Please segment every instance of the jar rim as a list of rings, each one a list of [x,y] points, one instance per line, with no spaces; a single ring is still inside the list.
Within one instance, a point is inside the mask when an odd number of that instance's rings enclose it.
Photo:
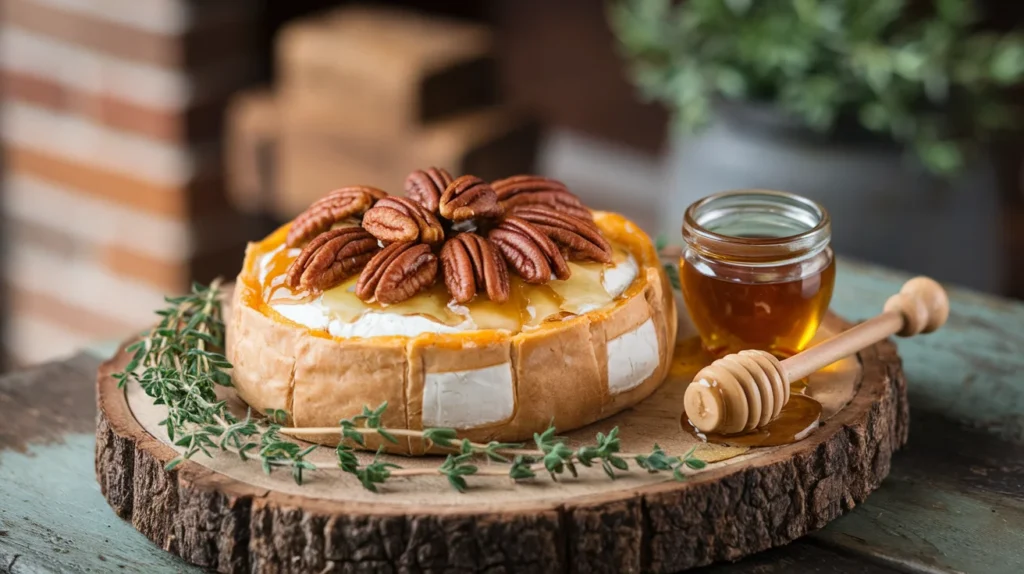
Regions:
[[[815,201],[791,192],[757,189],[739,189],[715,193],[693,203],[686,209],[682,230],[684,239],[688,245],[706,256],[753,262],[763,261],[780,262],[815,254],[828,246],[831,235],[831,221],[827,210]],[[741,209],[801,223],[805,228],[791,234],[765,237],[749,237],[726,234],[711,229],[706,225],[727,214]]]

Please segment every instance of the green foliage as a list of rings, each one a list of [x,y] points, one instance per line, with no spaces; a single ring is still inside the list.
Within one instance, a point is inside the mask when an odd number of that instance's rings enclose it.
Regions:
[[[664,263],[663,267],[671,285],[676,291],[681,291],[681,281],[678,267],[672,263]]]
[[[260,438],[260,449],[258,453],[264,470],[269,475],[273,468],[279,466],[285,466],[291,468],[293,478],[298,485],[303,483],[303,471],[308,470],[316,470],[316,465],[306,460],[306,456],[317,448],[317,445],[311,445],[303,449],[299,444],[289,440],[282,439],[278,433],[281,427],[276,424],[270,424],[263,432]]]
[[[699,470],[705,468],[706,463],[694,456],[695,447],[682,456],[669,456],[661,449],[659,445],[655,444],[650,454],[636,456],[635,461],[638,467],[653,473],[671,471],[677,480],[685,480],[684,468]]]
[[[681,280],[679,274],[679,269],[676,262],[663,262],[662,265],[668,279],[672,287],[677,291],[681,291]],[[668,241],[666,237],[660,234],[655,240],[655,249],[660,254],[668,245]]]
[[[620,442],[618,438],[618,427],[614,427],[607,436],[599,432],[596,437],[596,446],[581,446],[577,451],[577,458],[580,463],[588,467],[596,460],[600,461],[603,470],[613,481],[616,477],[615,469],[624,471],[628,470],[628,463],[622,458],[616,455],[620,450]]]
[[[230,363],[217,351],[223,347],[224,327],[222,320],[220,282],[216,281],[208,288],[196,284],[189,295],[168,299],[169,308],[159,311],[160,324],[127,349],[133,355],[124,372],[115,375],[121,387],[133,380],[158,404],[167,406],[168,417],[159,423],[166,428],[169,439],[184,452],[165,466],[169,470],[199,453],[210,457],[218,450],[234,453],[244,462],[257,457],[267,475],[281,467],[289,470],[295,483],[302,484],[308,471],[324,469],[306,458],[318,448],[316,444],[305,446],[285,436],[289,413],[280,409],[267,409],[265,419],[255,420],[250,411],[241,420],[228,410],[226,402],[217,399],[215,387],[230,385]],[[481,458],[508,466],[507,475],[513,481],[532,479],[538,470],[547,470],[553,479],[567,470],[576,477],[576,462],[588,467],[599,462],[611,479],[616,477],[614,470],[627,471],[629,466],[620,450],[617,426],[606,435],[598,432],[595,444],[573,449],[557,436],[554,425],[534,436],[537,449],[523,452],[524,444],[493,442],[482,444],[459,438],[454,428],[428,428],[421,431],[388,430],[383,423],[388,405],[386,401],[374,409],[364,405],[359,415],[340,420],[337,429],[342,440],[335,450],[338,470],[353,475],[364,488],[374,492],[394,476],[443,475],[451,487],[462,493],[469,487],[465,477],[477,474],[506,475],[505,471],[481,468],[473,462]],[[381,459],[383,444],[370,462],[362,466],[353,446],[366,447],[366,436],[377,436],[389,443],[399,443],[398,435],[422,438],[429,444],[454,451],[436,468],[407,469]],[[670,466],[660,467],[637,465],[651,472],[674,469]],[[688,454],[690,469],[704,463],[692,457]],[[683,478],[676,467],[675,478]]]
[[[555,436],[556,428],[552,425],[542,433],[535,433],[534,438],[536,446],[543,454],[542,458],[543,466],[549,473],[553,480],[557,480],[557,476],[568,470],[573,477],[577,476],[577,471],[573,463],[575,454],[573,450],[565,444],[562,440]]]
[[[390,478],[391,474],[391,469],[397,469],[401,468],[399,465],[379,460],[383,450],[382,446],[375,455],[373,460],[364,469],[357,468],[352,471],[356,476],[364,488],[373,492],[378,492],[376,484],[382,484]]]
[[[531,466],[532,463],[532,459],[523,455],[519,455],[514,458],[509,470],[509,477],[516,481],[535,478],[536,475]]]
[[[696,131],[711,121],[714,99],[770,101],[816,131],[832,130],[840,118],[852,117],[863,127],[912,148],[924,165],[937,174],[955,174],[963,165],[971,146],[1010,124],[1013,117],[1003,89],[1024,79],[1024,35],[1018,32],[1000,34],[978,30],[978,15],[971,0],[934,0],[912,4],[902,0],[690,0],[678,4],[667,0],[612,0],[609,16],[623,53],[630,59],[632,78],[645,96],[669,105],[684,133]]]
[[[390,433],[382,424],[382,417],[388,406],[387,400],[375,409],[371,409],[364,405],[361,414],[349,419],[343,419],[339,422],[342,432],[342,437],[352,440],[360,445],[364,445],[364,440],[360,428],[373,429],[380,436],[392,444],[396,444],[400,441]]]
[[[282,424],[284,424],[287,420],[288,413],[283,409],[266,409],[265,414],[266,418],[272,422]]]
[[[466,480],[462,477],[478,473],[478,467],[469,463],[475,455],[471,452],[467,452],[459,455],[448,455],[444,463],[439,467],[438,472],[447,477],[450,485],[459,492],[464,492],[468,486]]]

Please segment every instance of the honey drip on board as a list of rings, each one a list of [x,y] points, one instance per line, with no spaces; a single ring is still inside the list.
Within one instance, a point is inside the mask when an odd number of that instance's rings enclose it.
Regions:
[[[680,263],[682,291],[693,322],[702,335],[705,346],[712,355],[720,356],[746,349],[756,349],[770,352],[782,358],[790,356],[806,348],[827,310],[835,281],[835,265],[834,260],[819,273],[796,280],[773,283],[740,283],[706,275],[683,259]]]
[[[790,383],[790,399],[781,411],[779,416],[764,427],[747,432],[728,435],[716,433],[704,433],[695,428],[687,419],[684,411],[681,416],[681,426],[684,431],[702,441],[726,446],[749,447],[779,446],[796,442],[805,438],[819,426],[822,408],[819,402],[804,395],[808,385],[809,376]],[[692,379],[694,374],[706,366],[714,359],[702,345],[699,337],[693,336],[678,343],[673,359],[671,376],[686,379]]]
[[[549,322],[559,321],[609,304],[615,300],[605,289],[603,283],[606,266],[598,262],[570,261],[571,277],[564,281],[554,281],[541,285],[528,284],[513,273],[510,277],[510,300],[499,305],[480,294],[464,306],[450,304],[451,297],[440,277],[431,287],[400,303],[389,305],[363,301],[354,294],[359,275],[352,276],[339,285],[322,293],[322,302],[332,317],[345,322],[353,322],[369,310],[411,316],[422,316],[448,326],[457,326],[470,318],[478,330],[501,329],[517,332],[523,329],[538,328]],[[263,299],[267,304],[298,304],[312,301],[321,295],[302,290],[294,290],[284,283],[287,270],[300,251],[281,246],[270,251],[262,287]],[[624,262],[630,256],[622,247],[613,246],[613,266]]]
[[[698,430],[683,416],[682,425],[684,430],[706,442],[729,446],[758,447],[781,446],[797,442],[804,439],[820,426],[822,407],[819,402],[802,394],[791,394],[790,400],[782,409],[780,415],[764,426],[747,432],[728,435],[713,433],[703,433]]]

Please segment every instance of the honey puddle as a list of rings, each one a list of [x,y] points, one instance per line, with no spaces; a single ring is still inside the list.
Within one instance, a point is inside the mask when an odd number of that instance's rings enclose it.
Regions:
[[[790,399],[777,418],[764,427],[750,432],[727,435],[712,433],[703,433],[695,428],[686,417],[685,412],[681,413],[680,419],[682,430],[708,444],[729,447],[759,447],[778,446],[800,441],[808,436],[820,423],[823,411],[822,405],[816,400],[804,395],[811,377],[806,377],[790,383]],[[703,347],[701,339],[695,335],[682,340],[677,344],[670,370],[670,377],[686,381],[683,386],[684,390],[697,372],[714,361],[715,357]],[[678,401],[681,407],[681,395]]]
[[[703,433],[696,429],[689,421],[684,419],[682,426],[686,431],[705,442],[730,446],[763,447],[787,445],[802,440],[811,434],[820,424],[822,405],[817,401],[804,395],[793,393],[787,403],[776,418],[763,427],[744,433],[725,435],[714,433]]]
[[[344,322],[353,322],[369,310],[411,316],[421,316],[448,326],[456,326],[470,319],[478,330],[501,329],[516,332],[584,313],[611,304],[615,300],[605,289],[603,282],[606,265],[595,262],[567,262],[572,274],[566,281],[555,280],[543,285],[528,284],[516,275],[510,275],[510,297],[508,302],[501,304],[492,302],[484,296],[478,296],[463,306],[450,303],[450,296],[441,276],[433,286],[405,301],[390,305],[362,301],[354,293],[359,276],[353,276],[337,287],[324,291],[322,295],[323,305],[333,317]],[[264,301],[269,304],[300,304],[315,300],[319,295],[302,290],[294,290],[285,284],[287,270],[297,255],[297,250],[278,249],[271,252],[264,279],[261,286]],[[630,257],[623,247],[613,246],[613,265],[621,264]]]

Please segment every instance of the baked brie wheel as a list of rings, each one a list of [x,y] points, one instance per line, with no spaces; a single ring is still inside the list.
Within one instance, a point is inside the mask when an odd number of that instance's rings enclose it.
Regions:
[[[622,215],[588,210],[558,182],[529,175],[488,183],[468,175],[453,180],[444,170],[431,169],[410,174],[405,197],[394,197],[369,187],[342,188],[317,202],[305,213],[261,241],[250,244],[234,291],[227,328],[226,350],[238,395],[256,412],[284,410],[290,427],[337,429],[340,421],[387,402],[383,424],[392,429],[452,428],[475,442],[527,440],[553,423],[560,432],[582,427],[634,405],[654,392],[667,376],[677,329],[674,297],[650,238]],[[384,444],[390,452],[423,454],[422,440],[400,436],[398,444]],[[333,430],[321,434],[299,433],[300,438],[333,446],[341,436]]]

